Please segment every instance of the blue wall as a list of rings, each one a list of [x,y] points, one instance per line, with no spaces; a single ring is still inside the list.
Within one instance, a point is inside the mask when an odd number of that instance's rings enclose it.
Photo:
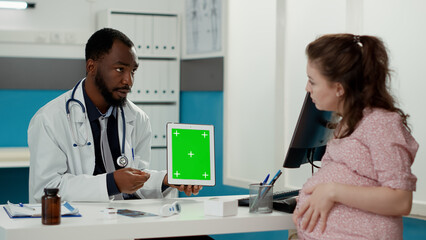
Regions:
[[[185,123],[214,124],[215,128],[215,141],[216,171],[217,181],[215,187],[206,187],[200,192],[199,196],[208,196],[238,194],[247,194],[248,190],[224,185],[222,172],[223,166],[223,92],[181,92],[181,99],[180,122]],[[27,147],[27,129],[30,119],[38,109],[52,99],[63,93],[65,91],[37,90],[0,90],[0,112],[2,113],[0,119],[0,147]],[[0,168],[0,204],[4,204],[8,200],[15,202],[28,202],[28,168]],[[266,239],[287,239],[287,231],[274,231],[270,232],[264,232],[218,235],[211,236],[218,240],[239,239],[243,240]],[[426,239],[426,221],[409,218],[404,218],[404,240]]]
[[[27,147],[27,128],[32,117],[40,107],[44,105],[51,100],[64,92],[65,91],[51,90],[0,90],[0,111],[1,115],[0,122],[0,147]],[[26,167],[22,168],[0,168],[0,199],[0,204],[5,204],[9,200],[12,202],[28,202],[28,189],[29,169]]]
[[[0,90],[0,110],[1,116],[0,123],[0,132],[2,137],[0,137],[0,147],[27,147],[27,128],[32,117],[36,112],[37,110],[48,102],[66,91],[52,90]]]

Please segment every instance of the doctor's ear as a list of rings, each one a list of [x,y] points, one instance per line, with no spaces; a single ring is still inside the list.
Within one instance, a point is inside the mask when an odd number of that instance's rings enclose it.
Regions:
[[[86,73],[88,74],[92,74],[96,73],[96,62],[92,59],[90,59],[86,61]]]

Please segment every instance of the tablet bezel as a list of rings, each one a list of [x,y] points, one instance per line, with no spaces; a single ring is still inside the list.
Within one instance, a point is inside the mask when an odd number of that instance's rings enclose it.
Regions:
[[[166,133],[167,147],[166,155],[167,161],[167,172],[171,173],[173,168],[172,157],[172,129],[183,129],[204,130],[209,131],[210,145],[210,173],[211,177],[210,180],[205,180],[183,179],[174,179],[172,174],[168,174],[168,183],[175,185],[192,185],[211,186],[215,186],[215,159],[214,136],[214,125],[193,124],[173,123],[167,123],[166,127],[167,135]]]

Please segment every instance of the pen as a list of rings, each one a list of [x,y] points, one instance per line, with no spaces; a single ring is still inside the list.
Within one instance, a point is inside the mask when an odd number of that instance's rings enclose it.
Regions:
[[[27,209],[34,210],[36,210],[34,208],[23,205],[25,204],[19,203],[19,206]]]
[[[280,176],[282,173],[281,169],[280,171],[279,169],[278,172],[276,174],[271,180],[269,184],[269,185],[273,185]]]
[[[283,171],[279,170],[278,171],[275,175],[271,180],[268,185],[269,185],[273,186],[278,178],[281,176],[282,172]],[[260,198],[263,198],[268,192],[271,188],[272,187],[268,187],[266,188],[265,188],[262,192],[260,196]]]
[[[134,149],[132,147],[132,156],[134,162]]]
[[[268,179],[269,179],[270,174],[269,173],[261,184],[262,185],[266,184]]]

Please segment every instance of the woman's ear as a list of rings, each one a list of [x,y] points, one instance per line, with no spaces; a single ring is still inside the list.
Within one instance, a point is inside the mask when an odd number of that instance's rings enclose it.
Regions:
[[[336,96],[339,97],[343,96],[345,93],[345,91],[342,84],[340,83],[335,83],[336,85]]]

